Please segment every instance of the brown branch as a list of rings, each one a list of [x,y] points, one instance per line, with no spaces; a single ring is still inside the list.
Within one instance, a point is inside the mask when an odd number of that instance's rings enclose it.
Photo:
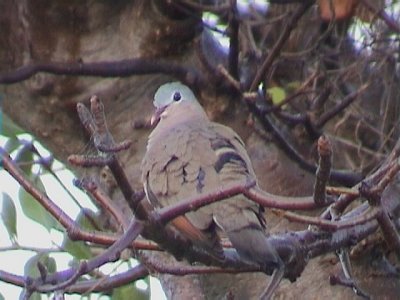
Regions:
[[[201,207],[226,198],[232,197],[238,194],[243,193],[250,187],[255,185],[255,181],[242,184],[244,183],[235,183],[229,186],[221,188],[206,194],[197,195],[188,199],[182,199],[179,203],[166,207],[160,209],[152,213],[150,218],[155,220],[156,223],[160,222],[165,224],[173,219],[190,211],[195,210]]]
[[[43,293],[46,293],[58,290],[62,290],[76,282],[81,276],[82,275],[88,273],[86,270],[87,270],[87,266],[85,261],[84,261],[79,264],[74,273],[70,277],[63,281],[57,284],[47,285],[40,287],[40,291]],[[26,289],[29,291],[36,291],[35,283],[33,282],[28,282],[30,283],[26,285]],[[48,277],[46,275],[46,278],[41,277],[41,281],[46,281],[44,280]]]
[[[19,141],[23,146],[17,153],[14,160],[16,162],[18,162],[20,157],[24,157],[23,156],[24,151],[29,151],[38,156],[39,157],[38,162],[40,165],[42,167],[53,176],[53,177],[64,190],[73,201],[80,209],[84,214],[94,228],[99,229],[95,221],[91,215],[84,209],[76,198],[65,185],[63,182],[53,170],[52,168],[52,164],[54,160],[53,156],[47,157],[43,157],[36,147],[33,141],[19,139]],[[21,164],[17,164],[23,169],[21,170],[25,171]]]
[[[142,265],[138,265],[124,273],[112,276],[107,276],[107,278],[102,278],[99,280],[89,280],[78,282],[70,286],[68,286],[63,290],[67,293],[77,293],[100,292],[109,291],[110,289],[119,287],[135,281],[144,278],[149,275],[148,270]],[[16,275],[5,271],[0,271],[0,280],[11,284],[16,286],[25,287],[27,283],[27,278],[23,276]]]
[[[396,217],[390,211],[390,200],[398,201],[398,196],[399,190],[397,186],[398,183],[395,178],[400,170],[400,164],[398,158],[393,157],[393,161],[387,165],[391,166],[378,183],[371,187],[369,184],[364,184],[360,186],[360,194],[366,198],[371,206],[379,208],[379,213],[376,218],[383,235],[390,249],[394,251],[400,259],[400,236],[393,219],[391,219]]]
[[[285,152],[288,157],[294,161],[303,169],[311,173],[315,173],[317,168],[316,166],[305,161],[303,157],[288,143],[286,138],[282,134],[279,129],[275,126],[264,112],[258,108],[254,101],[248,100],[246,103],[250,111],[259,121],[264,129],[271,134],[275,141],[277,145]],[[358,173],[336,170],[331,170],[331,179],[343,185],[348,186],[353,186],[359,182],[363,179],[363,175]]]
[[[59,286],[65,287],[64,284],[71,285],[83,275],[88,273],[106,263],[115,261],[119,258],[121,251],[127,248],[137,237],[142,231],[144,227],[142,223],[136,220],[133,220],[124,235],[120,238],[117,241],[101,254],[89,260],[81,262],[78,267],[72,268],[47,275],[45,279],[37,278],[29,281],[27,285],[28,291],[49,292],[59,289]]]
[[[326,112],[315,122],[314,126],[317,128],[322,128],[327,122],[340,113],[347,107],[356,100],[359,96],[369,85],[370,84],[363,84],[358,90],[347,95],[343,100],[330,110]]]
[[[344,233],[345,229],[342,229],[340,235],[334,238],[329,236],[322,240],[319,232],[314,235],[310,232],[291,233],[290,235],[284,235],[279,237],[279,240],[271,236],[271,241],[288,264],[294,264],[294,260],[299,261],[295,264],[301,264],[295,269],[290,268],[286,275],[293,279],[301,273],[301,266],[306,263],[300,259],[306,254],[302,254],[304,251],[309,252],[313,255],[317,255],[329,251],[326,249],[334,249],[337,247],[341,247],[347,242],[353,242],[362,238],[367,234],[376,229],[376,227],[372,222],[368,222],[362,226],[359,224],[346,230],[350,232],[347,234]],[[315,243],[305,244],[299,249],[299,241],[303,241],[303,243],[308,240],[319,240]],[[320,236],[319,238],[316,238],[316,234]],[[281,243],[285,240],[284,244]]]
[[[110,163],[112,159],[110,156],[106,157],[95,155],[69,155],[67,159],[70,164],[77,166],[86,168],[91,167],[103,167]],[[79,186],[79,184],[77,181],[77,185]]]
[[[270,112],[274,112],[281,111],[282,107],[287,104],[294,100],[297,97],[301,95],[306,94],[309,92],[307,89],[312,83],[315,80],[319,77],[318,73],[315,71],[307,78],[303,81],[300,87],[299,87],[292,93],[284,99],[278,103],[273,105],[273,106],[266,111]]]
[[[168,274],[178,276],[183,276],[193,274],[215,274],[226,273],[235,274],[247,272],[260,272],[260,267],[228,268],[224,268],[212,266],[190,266],[184,265],[178,262],[173,265],[166,265],[157,260],[146,258],[141,261],[151,273],[155,273]]]
[[[371,299],[369,295],[365,292],[355,283],[354,279],[350,278],[345,278],[335,275],[330,275],[329,278],[329,283],[334,286],[334,285],[338,285],[351,288],[357,296],[359,296],[365,299]]]
[[[296,222],[305,224],[318,226],[322,230],[332,231],[364,224],[373,220],[376,219],[380,212],[380,209],[372,209],[369,211],[367,211],[357,216],[357,215],[348,220],[341,220],[329,221],[319,217],[312,217],[298,214],[290,212],[285,212],[273,210],[274,213],[287,219],[292,222]]]
[[[126,150],[130,147],[131,143],[130,141],[124,141],[120,143],[116,144],[114,141],[112,136],[109,132],[105,118],[104,106],[97,96],[93,95],[90,99],[90,104],[91,108],[90,112],[82,103],[77,103],[77,111],[81,122],[89,134],[93,139],[94,144],[97,149],[102,152],[107,153],[111,153],[113,154],[122,150]]]
[[[77,104],[77,111],[81,121],[85,128],[93,139],[94,145],[98,150],[102,152],[106,151],[107,154],[104,160],[102,155],[100,159],[93,158],[89,159],[89,164],[83,156],[72,155],[68,158],[70,162],[84,166],[88,166],[92,162],[104,161],[113,174],[128,204],[133,212],[139,219],[144,220],[147,218],[147,214],[142,210],[138,209],[140,201],[145,197],[143,192],[136,193],[131,186],[127,177],[115,155],[114,150],[118,151],[121,147],[116,144],[107,126],[104,110],[104,106],[98,97],[93,96],[90,98],[91,110],[89,111],[82,102]]]
[[[375,187],[379,187],[379,189],[375,189],[373,193],[377,193],[378,191],[383,192],[383,189],[395,178],[393,178],[399,170],[399,164],[397,160],[400,155],[400,140],[389,155],[387,159],[380,168],[366,178],[360,183],[355,186],[351,191],[343,193],[335,203],[330,206],[327,210],[325,210],[321,217],[328,219],[332,218],[332,213],[336,217],[343,213],[348,206],[355,200],[359,198],[362,186],[366,187],[371,186]],[[368,194],[372,193],[367,191],[363,190],[364,193]]]
[[[31,195],[65,228],[71,228],[75,227],[75,223],[73,219],[68,216],[65,212],[43,193],[38,189],[37,189],[33,183],[24,176],[23,172],[12,160],[8,153],[2,148],[0,148],[0,152],[2,164],[4,168],[26,191],[28,193]]]
[[[151,222],[160,222],[165,224],[173,219],[190,211],[194,211],[201,207],[236,195],[241,193],[245,195],[250,199],[261,205],[268,207],[274,207],[279,206],[285,209],[314,209],[319,206],[314,202],[312,197],[287,197],[272,195],[251,186],[255,183],[243,184],[238,183],[206,194],[193,197],[187,199],[183,199],[177,204],[162,208],[153,212],[150,216],[150,220],[155,220]],[[374,209],[367,212],[360,212],[359,216],[354,215],[352,219],[340,221],[328,221],[320,218],[304,216],[289,212],[282,213],[275,211],[279,215],[284,217],[291,221],[316,225],[322,229],[327,230],[335,230],[354,226],[367,223],[377,217],[379,210]]]
[[[293,210],[310,210],[314,209],[318,207],[315,203],[312,197],[289,197],[283,196],[273,195],[258,188],[256,187],[244,191],[244,195],[255,202],[265,207],[282,209]],[[326,206],[330,203],[325,203]]]
[[[102,278],[98,280],[92,280],[82,281],[78,282],[73,285],[66,287],[64,291],[67,293],[77,293],[86,294],[90,292],[103,292],[110,291],[111,289],[120,287],[129,284],[138,280],[143,279],[149,275],[147,268],[142,264],[140,264],[123,273],[112,276],[108,275],[106,278]]]
[[[238,79],[239,77],[239,68],[238,64],[239,56],[239,22],[237,14],[238,14],[237,9],[237,0],[230,0],[229,20],[228,25],[228,32],[230,40],[229,48],[228,61],[228,67],[229,73],[233,78]]]
[[[314,187],[314,192],[313,196],[314,200],[317,205],[323,205],[326,200],[326,186],[328,181],[330,177],[331,168],[332,164],[332,147],[330,142],[328,138],[322,135],[318,140],[318,144],[319,164],[316,173],[316,179]]]
[[[10,84],[19,82],[28,79],[32,76],[40,72],[48,73],[56,75],[85,76],[108,77],[128,77],[133,75],[150,74],[160,73],[174,76],[190,85],[205,81],[203,77],[195,70],[177,64],[159,60],[144,58],[135,58],[126,60],[107,62],[93,62],[89,63],[79,62],[55,62],[43,63],[39,62],[6,72],[0,73],[0,83],[5,84]]]
[[[36,188],[30,180],[26,179],[24,174],[20,168],[13,162],[8,154],[1,147],[0,150],[1,158],[4,169],[30,194],[63,226],[66,230],[71,240],[81,240],[107,246],[115,243],[118,238],[113,234],[105,234],[101,232],[93,231],[95,232],[88,232],[80,229],[73,219],[63,212],[62,209],[46,196],[43,192]],[[159,250],[159,248],[147,242],[136,242],[132,245],[140,249]]]
[[[358,197],[359,195],[359,191],[353,188],[337,187],[331,186],[327,186],[326,189],[327,193],[334,195],[353,195]]]
[[[382,9],[377,8],[374,4],[369,1],[371,0],[361,0],[361,2],[369,11],[378,16],[383,20],[390,29],[398,34],[400,33],[400,27],[398,23],[392,18],[386,14],[386,12]]]
[[[395,253],[398,259],[400,259],[400,236],[398,231],[395,225],[393,220],[389,217],[388,213],[383,210],[381,210],[380,214],[378,214],[377,218],[376,218],[381,229],[382,233],[389,248],[390,249]]]
[[[259,84],[260,84],[267,73],[276,57],[278,56],[283,46],[289,37],[291,32],[295,27],[297,23],[304,14],[308,9],[315,1],[305,0],[298,8],[293,14],[286,24],[286,26],[283,30],[279,38],[271,50],[258,71],[257,72],[250,86],[249,91],[251,92],[256,91]]]
[[[87,179],[81,179],[80,182],[80,186],[86,191],[93,196],[97,203],[99,203],[101,207],[112,215],[118,224],[125,230],[128,228],[129,224],[128,220],[124,216],[121,210],[113,204],[113,202],[102,190],[93,180]]]

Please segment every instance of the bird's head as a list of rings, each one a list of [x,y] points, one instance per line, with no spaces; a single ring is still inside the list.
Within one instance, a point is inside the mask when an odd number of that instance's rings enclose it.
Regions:
[[[180,82],[172,82],[163,85],[159,87],[155,94],[153,103],[156,108],[156,110],[151,119],[151,124],[156,125],[160,120],[168,117],[175,118],[183,119],[186,117],[191,115],[191,112],[200,113],[202,116],[204,112],[190,88]]]

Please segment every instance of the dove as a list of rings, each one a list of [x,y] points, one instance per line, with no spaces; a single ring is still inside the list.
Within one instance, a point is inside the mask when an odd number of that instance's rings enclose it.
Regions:
[[[156,109],[151,121],[155,126],[148,138],[147,149],[141,165],[143,185],[147,198],[155,208],[165,207],[197,195],[206,194],[233,183],[244,183],[257,179],[243,141],[233,130],[226,126],[211,121],[191,90],[179,81],[161,85],[154,95],[154,105]],[[258,265],[263,269],[269,267],[280,271],[280,277],[283,273],[283,263],[276,250],[268,241],[262,207],[248,199],[243,195],[236,196],[216,202],[176,218],[171,222],[174,228],[189,239],[196,245],[204,249],[216,257],[223,259],[223,252],[218,233],[222,232],[229,240],[241,258]]]

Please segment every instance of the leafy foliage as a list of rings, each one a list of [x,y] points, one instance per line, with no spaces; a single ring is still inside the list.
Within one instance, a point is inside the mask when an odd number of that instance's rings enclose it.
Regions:
[[[274,105],[279,105],[286,97],[286,93],[284,89],[280,87],[272,87],[268,89],[267,88],[267,92],[270,96]]]
[[[14,203],[10,196],[6,193],[2,193],[3,202],[2,205],[2,210],[0,215],[6,229],[9,235],[10,240],[14,243],[16,242],[17,234],[17,229],[16,227],[17,223],[16,208]]]
[[[64,234],[64,239],[62,244],[62,248],[67,252],[77,259],[87,259],[93,256],[92,255],[90,249],[88,245],[81,241],[73,241],[69,238],[67,234]],[[86,215],[91,215],[89,210],[85,210],[80,212],[75,222],[80,226],[81,229],[88,230],[94,230],[95,228]]]
[[[39,253],[30,258],[25,265],[24,270],[24,275],[33,278],[37,278],[43,275],[40,270],[50,274],[56,272],[57,268],[56,267],[56,263],[55,259],[51,257],[46,253]],[[41,294],[37,293],[33,293],[29,299],[38,300],[42,299]]]
[[[10,137],[14,137],[19,134],[25,133],[26,132],[22,129],[11,120],[7,115],[3,114],[2,115],[2,129],[1,133],[3,136]]]
[[[32,220],[42,225],[49,231],[54,228],[58,226],[58,223],[54,217],[41,205],[38,202],[33,196],[28,193],[22,188],[20,188],[19,193],[19,198],[20,204],[25,215]],[[39,176],[35,175],[36,174],[31,174],[30,178],[35,186],[42,191],[45,192],[45,188]]]
[[[123,300],[127,299],[140,300],[146,300],[150,299],[150,295],[149,288],[145,290],[140,289],[133,283],[132,283],[125,286],[118,288],[114,289],[112,295],[112,300]],[[147,278],[146,282],[147,281],[149,287],[149,281]]]

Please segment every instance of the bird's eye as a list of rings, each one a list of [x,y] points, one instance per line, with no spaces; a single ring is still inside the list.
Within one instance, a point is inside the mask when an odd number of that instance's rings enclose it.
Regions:
[[[180,99],[182,98],[180,93],[179,92],[175,92],[173,96],[173,100],[176,101],[182,100]]]

